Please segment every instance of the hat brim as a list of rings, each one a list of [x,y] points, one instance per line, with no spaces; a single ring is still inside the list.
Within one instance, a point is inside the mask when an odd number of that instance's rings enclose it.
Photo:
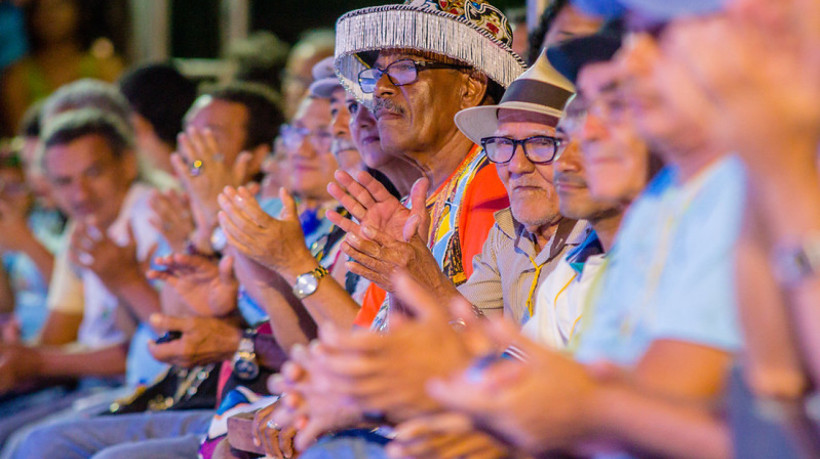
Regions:
[[[670,20],[684,16],[695,16],[709,14],[717,12],[721,10],[725,7],[725,0],[687,0],[669,1],[647,0],[618,0],[628,9],[642,13],[656,20]]]
[[[553,108],[538,104],[518,101],[514,101],[498,105],[489,105],[474,107],[462,110],[457,113],[454,118],[456,125],[463,134],[476,144],[480,144],[481,139],[492,135],[498,130],[498,113],[500,109],[509,110],[518,110],[553,117],[557,121],[562,117],[562,111]]]
[[[627,10],[634,11],[644,14],[656,20],[669,20],[683,16],[690,16],[707,14],[716,12],[724,8],[726,0],[687,0],[669,1],[647,0],[573,0],[573,4],[581,10],[589,14],[609,19],[613,19],[623,16]]]
[[[324,78],[313,82],[309,88],[309,93],[313,96],[325,99],[329,99],[334,91],[339,88],[344,89],[339,79],[335,77],[329,78]]]

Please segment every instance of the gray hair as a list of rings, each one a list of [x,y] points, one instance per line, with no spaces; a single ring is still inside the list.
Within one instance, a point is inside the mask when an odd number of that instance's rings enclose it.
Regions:
[[[100,80],[85,78],[63,86],[54,92],[46,101],[43,107],[42,116],[43,127],[49,125],[57,116],[66,112],[81,109],[94,109],[111,115],[119,119],[120,123],[128,133],[129,138],[133,136],[133,126],[131,120],[132,110],[127,100],[114,85]]]
[[[93,108],[82,108],[55,115],[46,125],[41,137],[42,141],[38,156],[38,163],[42,164],[43,157],[47,149],[55,146],[68,144],[80,138],[90,135],[98,135],[104,139],[110,148],[113,155],[118,158],[122,157],[126,151],[133,148],[133,135],[116,115]]]

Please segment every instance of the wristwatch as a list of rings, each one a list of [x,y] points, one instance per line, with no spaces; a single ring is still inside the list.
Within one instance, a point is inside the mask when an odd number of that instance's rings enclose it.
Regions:
[[[257,362],[254,344],[254,339],[257,333],[253,330],[245,330],[241,339],[237,350],[232,360],[233,370],[234,374],[240,379],[246,381],[255,379],[259,374],[259,366]]]
[[[318,268],[303,274],[297,277],[295,285],[293,287],[293,294],[300,300],[309,296],[317,290],[318,286],[319,280],[329,274],[329,271],[320,265]]]
[[[773,259],[773,265],[776,276],[781,283],[786,286],[793,286],[806,279],[820,273],[820,233],[818,233],[806,238],[799,244],[788,246],[783,246],[775,249]]]
[[[224,232],[220,226],[216,226],[212,232],[210,237],[210,241],[211,247],[214,252],[219,254],[223,253],[227,245],[227,238]]]

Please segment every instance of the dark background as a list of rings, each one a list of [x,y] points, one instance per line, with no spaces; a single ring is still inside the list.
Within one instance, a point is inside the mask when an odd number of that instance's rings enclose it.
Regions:
[[[269,30],[287,42],[294,43],[303,31],[314,28],[333,27],[337,18],[346,12],[354,9],[397,2],[365,0],[317,0],[311,1],[289,0],[252,0],[251,5],[251,30]],[[173,57],[194,58],[218,58],[219,42],[218,24],[219,0],[172,0],[171,49]],[[509,8],[523,7],[526,0],[490,0],[493,5],[505,11]]]

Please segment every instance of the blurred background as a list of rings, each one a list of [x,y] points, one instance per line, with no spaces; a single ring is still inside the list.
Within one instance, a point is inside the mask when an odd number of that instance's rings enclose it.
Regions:
[[[115,82],[123,70],[143,63],[172,61],[182,72],[196,81],[223,81],[236,77],[264,82],[278,90],[287,75],[285,63],[294,44],[319,29],[332,29],[338,17],[349,10],[391,2],[359,0],[317,0],[310,2],[291,0],[0,0],[0,69],[3,83],[0,95],[0,135],[13,135],[26,108],[65,83],[87,76]],[[492,0],[493,4],[507,13],[513,23],[534,22],[548,0]],[[314,33],[313,41],[319,43],[328,36]]]

